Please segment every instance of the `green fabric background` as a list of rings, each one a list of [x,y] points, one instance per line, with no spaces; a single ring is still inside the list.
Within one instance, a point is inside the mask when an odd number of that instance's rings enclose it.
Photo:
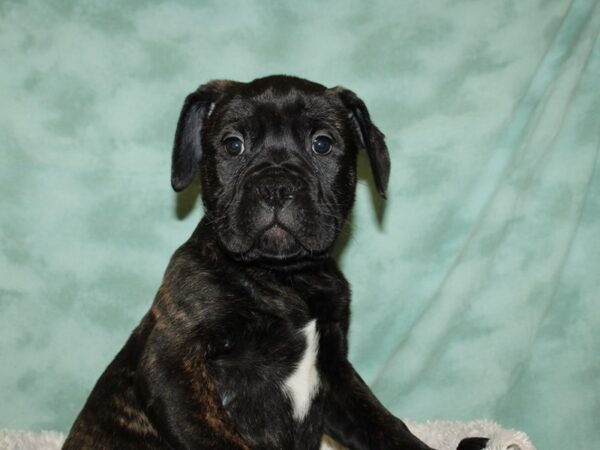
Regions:
[[[354,90],[368,103],[374,120],[388,137],[393,163],[389,200],[384,204],[372,195],[364,162],[356,209],[338,259],[355,290],[350,357],[386,405],[400,416],[421,420],[490,418],[528,433],[540,449],[598,449],[600,421],[600,2],[591,0],[379,1],[280,2],[182,1],[40,1],[0,2],[0,427],[67,430],[101,371],[116,353],[151,302],[171,253],[188,237],[202,213],[191,192],[176,197],[169,184],[171,142],[182,98],[199,84],[213,78],[249,79],[273,73],[289,73]]]

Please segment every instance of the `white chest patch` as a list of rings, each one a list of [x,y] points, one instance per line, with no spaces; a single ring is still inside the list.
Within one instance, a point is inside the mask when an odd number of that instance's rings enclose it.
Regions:
[[[302,330],[306,340],[306,347],[302,356],[296,368],[286,380],[284,384],[284,389],[290,398],[292,403],[294,418],[301,421],[306,415],[310,408],[311,402],[319,387],[319,378],[316,365],[318,350],[318,333],[316,329],[316,321],[312,319]]]

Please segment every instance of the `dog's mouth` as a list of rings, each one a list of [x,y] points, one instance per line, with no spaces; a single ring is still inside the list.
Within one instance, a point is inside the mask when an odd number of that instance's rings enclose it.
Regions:
[[[258,232],[251,248],[248,253],[256,252],[261,254],[261,256],[271,259],[282,260],[290,258],[298,254],[303,248],[300,241],[296,238],[291,230],[281,223],[275,221]]]
[[[327,254],[337,235],[338,226],[332,214],[321,213],[318,209],[318,203],[307,198],[298,198],[294,201],[277,208],[265,206],[262,202],[252,197],[247,197],[234,208],[221,215],[225,219],[220,221],[217,234],[222,247],[234,260],[280,266],[288,264],[295,264],[301,260],[309,262],[323,259]]]
[[[276,241],[283,241],[289,237],[293,237],[291,233],[283,226],[278,223],[275,223],[264,229],[261,234],[263,238]]]
[[[243,251],[234,253],[233,256],[240,261],[260,261],[265,264],[277,266],[302,260],[315,260],[322,259],[326,252],[320,252],[306,247],[302,240],[296,237],[295,233],[285,225],[275,220],[273,222],[254,233],[254,238],[250,240],[250,244],[248,248]]]

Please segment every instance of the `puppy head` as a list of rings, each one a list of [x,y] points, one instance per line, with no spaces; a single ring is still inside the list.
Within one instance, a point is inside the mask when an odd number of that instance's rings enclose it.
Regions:
[[[285,76],[272,76],[245,83],[219,80],[207,83],[186,98],[177,126],[172,161],[172,186],[177,192],[185,189],[192,181],[197,171],[201,171],[202,197],[205,208],[205,220],[210,223],[224,249],[236,259],[281,264],[318,259],[327,255],[340,231],[353,203],[356,180],[356,154],[362,147],[367,151],[377,189],[384,198],[390,170],[390,161],[383,134],[371,123],[366,106],[352,91],[338,87],[329,89],[319,84],[298,78]]]

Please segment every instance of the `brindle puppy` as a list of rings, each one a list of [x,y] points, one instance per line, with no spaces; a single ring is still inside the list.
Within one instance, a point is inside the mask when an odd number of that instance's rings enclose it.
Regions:
[[[324,432],[351,449],[428,449],[376,399],[347,359],[350,288],[329,253],[354,201],[357,151],[366,148],[378,192],[384,197],[391,165],[383,134],[372,124],[364,103],[350,90],[326,87],[294,77],[273,76],[246,83],[217,80],[204,85],[186,98],[177,126],[172,161],[172,185],[177,192],[189,186],[200,168],[205,216],[187,242],[174,253],[152,307],[123,348],[98,381],[65,442],[64,450],[87,449],[318,449]]]

